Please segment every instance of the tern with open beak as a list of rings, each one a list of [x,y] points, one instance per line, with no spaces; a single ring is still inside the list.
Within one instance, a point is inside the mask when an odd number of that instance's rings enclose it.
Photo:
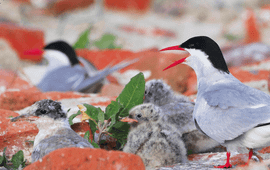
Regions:
[[[229,71],[220,48],[216,42],[210,38],[205,36],[198,36],[189,39],[180,45],[166,48],[160,51],[173,50],[181,50],[189,52],[190,56],[181,59],[168,66],[165,70],[178,64],[183,63],[193,68],[197,76],[198,93],[193,113],[193,117],[196,127],[205,134],[223,145],[227,148],[227,161],[225,165],[217,166],[219,168],[228,168],[233,166],[229,163],[230,152],[237,150],[239,148],[249,148],[249,157],[247,165],[253,154],[253,149],[259,149],[270,145],[270,96],[263,92],[245,85],[233,76]]]
[[[23,119],[34,123],[38,126],[39,131],[34,141],[34,148],[33,152],[31,156],[33,162],[34,162],[40,159],[44,156],[57,149],[62,148],[71,147],[90,148],[94,148],[88,141],[80,136],[74,131],[70,127],[66,114],[62,109],[60,102],[52,101],[54,100],[46,99],[39,101],[34,104],[28,108],[28,113],[19,116],[11,119],[12,122],[18,121],[19,119]]]

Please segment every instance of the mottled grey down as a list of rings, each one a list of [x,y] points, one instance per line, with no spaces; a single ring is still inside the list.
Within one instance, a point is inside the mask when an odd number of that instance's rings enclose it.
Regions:
[[[181,137],[181,133],[179,133],[175,127],[168,124],[164,124],[160,119],[160,108],[151,103],[147,103],[136,106],[129,111],[129,117],[138,121],[138,123],[135,122],[131,123],[130,132],[129,131],[127,142],[123,150],[123,151],[139,155],[142,159],[147,169],[154,168],[160,166],[164,166],[187,161],[186,153],[186,149]]]
[[[164,81],[158,79],[156,80],[154,79],[147,82],[145,86],[145,98],[144,103],[152,103],[159,107],[162,111],[161,112],[161,121],[167,124],[173,125],[179,133],[183,134],[183,140],[185,144],[187,149],[195,153],[203,152],[212,149],[220,144],[197,130],[193,118],[193,112],[195,105],[189,98],[185,96],[180,94],[176,94]]]
[[[32,155],[32,162],[34,162],[40,159],[44,156],[55,150],[60,148],[77,147],[86,148],[84,147],[94,148],[88,141],[80,136],[75,132],[71,129],[66,128],[62,128],[58,130],[57,130],[56,134],[48,138],[43,139],[34,149]]]

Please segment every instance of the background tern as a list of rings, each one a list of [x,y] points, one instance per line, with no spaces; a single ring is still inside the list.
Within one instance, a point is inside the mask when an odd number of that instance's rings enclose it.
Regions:
[[[39,77],[39,81],[35,83],[39,89],[44,92],[53,91],[75,91],[89,93],[96,93],[100,91],[104,83],[104,81],[108,75],[116,71],[126,67],[138,61],[138,59],[122,61],[114,66],[108,66],[102,70],[97,70],[95,66],[87,60],[81,57],[77,56],[75,51],[69,44],[64,41],[55,41],[45,46],[43,56],[48,62],[45,73],[41,73],[39,70],[42,68],[34,69],[23,70],[27,73],[30,72],[32,76],[34,71],[35,77]],[[42,55],[43,51],[39,49],[35,49],[24,52],[26,54]],[[80,61],[82,64],[81,66]]]

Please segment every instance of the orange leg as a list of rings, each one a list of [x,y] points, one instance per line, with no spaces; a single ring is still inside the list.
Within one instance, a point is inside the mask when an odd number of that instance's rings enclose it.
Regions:
[[[247,162],[246,165],[249,165],[250,160],[253,154],[253,149],[250,149],[249,153],[249,157]]]
[[[250,149],[249,154],[248,160],[246,164],[237,166],[238,167],[243,167],[248,166],[251,158],[253,154],[253,149]]]
[[[213,168],[231,168],[232,166],[229,162],[230,156],[230,152],[227,152],[227,161],[225,165],[216,166]]]

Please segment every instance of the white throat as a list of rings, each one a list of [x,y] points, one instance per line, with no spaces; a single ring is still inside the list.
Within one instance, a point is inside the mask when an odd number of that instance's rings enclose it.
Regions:
[[[189,52],[191,56],[187,57],[184,63],[185,64],[189,65],[195,72],[196,73],[198,82],[202,79],[204,79],[206,78],[210,80],[221,79],[225,77],[222,77],[228,75],[227,73],[220,71],[214,67],[210,61],[209,61],[208,57],[205,53],[200,50],[192,49],[184,49]]]
[[[40,118],[33,122],[34,123],[36,124],[39,130],[39,131],[36,137],[35,136],[34,147],[42,140],[49,137],[54,135],[57,131],[58,130],[62,128],[70,128],[70,127],[69,123],[67,119],[63,119],[55,120],[46,116],[42,117],[40,117]]]
[[[71,64],[67,56],[63,53],[59,51],[55,50],[46,50],[44,54],[44,58],[46,58],[48,60],[49,64],[47,68],[47,72],[59,67],[64,66],[70,66]]]

